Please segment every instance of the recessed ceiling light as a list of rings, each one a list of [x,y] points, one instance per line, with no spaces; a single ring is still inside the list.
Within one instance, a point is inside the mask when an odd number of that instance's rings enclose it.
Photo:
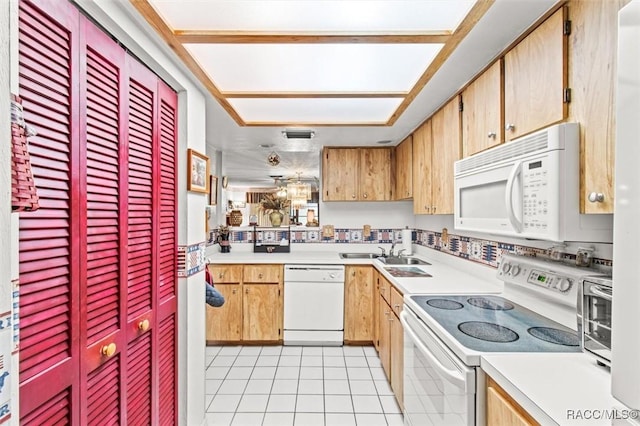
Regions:
[[[387,144],[391,143],[391,140],[381,140],[376,142],[378,144]]]
[[[275,144],[260,144],[259,147],[262,148],[271,148],[275,146]]]

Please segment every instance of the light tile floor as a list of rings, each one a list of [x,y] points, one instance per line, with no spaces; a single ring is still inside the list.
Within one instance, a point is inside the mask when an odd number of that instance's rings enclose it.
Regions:
[[[206,388],[207,420],[209,425],[272,426],[352,426],[403,425],[403,417],[385,375],[374,347],[347,346],[341,347],[275,346],[208,346],[206,350]]]

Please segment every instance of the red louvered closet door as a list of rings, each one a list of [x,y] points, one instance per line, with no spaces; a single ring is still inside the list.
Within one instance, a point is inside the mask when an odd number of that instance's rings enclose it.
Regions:
[[[177,419],[176,223],[175,156],[177,94],[87,19],[78,14],[70,2],[20,1],[20,87],[27,122],[38,128],[38,137],[30,139],[36,184],[43,204],[39,212],[20,215],[21,338],[21,424],[127,425],[175,424]]]
[[[79,140],[78,111],[78,13],[63,2],[33,2],[48,9],[46,14],[30,3],[21,2],[19,10],[19,87],[27,122],[38,130],[38,136],[28,138],[35,181],[40,199],[40,210],[20,216],[19,248],[20,252],[20,402],[21,424],[30,425],[79,423],[79,412],[74,405],[80,398],[79,358],[80,308],[79,290],[80,276],[78,243],[80,231],[78,191],[72,191],[79,185],[77,169]]]

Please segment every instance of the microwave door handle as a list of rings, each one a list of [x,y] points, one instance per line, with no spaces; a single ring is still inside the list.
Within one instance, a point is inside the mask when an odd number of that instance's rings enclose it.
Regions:
[[[506,207],[509,221],[514,228],[518,233],[522,233],[522,222],[517,219],[513,206],[513,189],[515,182],[516,178],[521,172],[521,166],[522,162],[518,160],[514,165],[510,173],[507,181],[505,197]]]

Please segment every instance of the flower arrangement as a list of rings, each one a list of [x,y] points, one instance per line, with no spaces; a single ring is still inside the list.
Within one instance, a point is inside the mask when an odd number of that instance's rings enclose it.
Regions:
[[[225,225],[219,225],[217,232],[219,236],[226,236],[228,237],[230,231],[229,230],[229,226]]]
[[[274,193],[265,195],[260,201],[259,209],[266,213],[270,213],[275,211],[279,212],[283,212],[289,209],[290,201],[284,198],[280,198]]]

